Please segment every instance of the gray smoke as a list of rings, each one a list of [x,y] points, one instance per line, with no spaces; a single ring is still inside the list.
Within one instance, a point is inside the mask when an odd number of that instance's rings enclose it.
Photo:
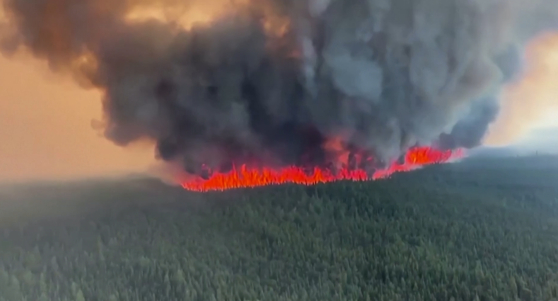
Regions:
[[[100,89],[104,92],[105,136],[123,147],[138,139],[148,138],[156,142],[158,156],[163,160],[181,163],[189,172],[197,172],[204,164],[214,168],[224,168],[232,162],[263,161],[267,164],[321,164],[324,157],[323,143],[330,137],[341,136],[349,147],[372,153],[381,163],[396,158],[412,146],[437,144],[443,147],[471,147],[479,144],[489,124],[497,114],[499,102],[491,95],[517,68],[517,52],[510,51],[516,37],[521,1],[498,0],[246,0],[224,9],[212,22],[185,29],[176,23],[153,19],[131,21],[127,16],[138,7],[179,6],[186,12],[200,5],[225,5],[226,1],[200,1],[100,0],[4,0],[4,7],[9,18],[3,43],[5,53],[23,49],[48,62],[54,71],[72,73],[80,83]],[[281,27],[272,21],[289,20]]]
[[[480,145],[492,122],[494,122],[498,116],[500,105],[498,95],[498,85],[496,92],[479,99],[471,102],[468,113],[463,116],[454,126],[449,134],[443,133],[440,137],[438,146],[451,149],[461,147],[468,148],[472,148]],[[513,81],[521,69],[522,64],[521,57],[521,53],[517,45],[510,45],[506,50],[495,56],[494,61],[502,73],[501,81],[501,85]]]

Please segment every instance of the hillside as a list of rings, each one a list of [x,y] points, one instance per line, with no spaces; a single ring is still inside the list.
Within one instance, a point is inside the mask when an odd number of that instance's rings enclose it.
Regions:
[[[103,181],[68,184],[48,184],[0,190],[0,300],[15,301],[77,300],[98,301],[135,300],[317,300],[456,300],[558,300],[558,159],[551,157],[537,158],[478,159],[457,164],[430,167],[413,173],[399,174],[389,180],[361,183],[342,182],[312,187],[302,187],[293,185],[203,194],[195,194],[148,179],[133,179],[116,182]]]

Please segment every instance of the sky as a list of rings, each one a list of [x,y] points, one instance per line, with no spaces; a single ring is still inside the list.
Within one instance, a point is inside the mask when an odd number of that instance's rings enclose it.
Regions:
[[[154,162],[152,149],[140,146],[124,149],[116,146],[101,136],[91,127],[92,119],[101,119],[102,114],[100,96],[98,92],[81,90],[70,79],[52,75],[45,64],[22,58],[8,60],[0,55],[0,156],[0,181],[17,181],[35,179],[67,179],[125,172],[142,171]]]
[[[522,68],[518,78],[504,86],[499,96],[501,107],[496,121],[492,124],[484,141],[485,145],[502,146],[527,135],[534,128],[558,126],[558,86],[556,82],[558,75],[558,32],[546,32],[532,39],[525,47],[523,56],[524,60]]]
[[[541,118],[540,122],[535,123],[534,127],[558,127],[558,110],[553,109],[548,112]]]

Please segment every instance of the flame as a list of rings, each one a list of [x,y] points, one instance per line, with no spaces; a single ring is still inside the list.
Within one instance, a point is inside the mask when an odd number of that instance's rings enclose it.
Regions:
[[[349,159],[351,154],[350,150],[347,149],[341,136],[337,136],[333,138],[326,141],[323,146],[324,149],[328,155],[332,156],[334,157],[329,160],[334,163],[337,168],[341,168],[349,165]]]
[[[320,183],[325,183],[344,180],[359,181],[366,181],[386,178],[397,172],[407,172],[421,167],[426,165],[444,163],[461,157],[465,154],[462,149],[454,150],[442,151],[427,147],[417,147],[410,150],[406,155],[403,163],[394,163],[384,169],[380,169],[371,174],[363,169],[356,169],[352,170],[345,167],[336,172],[325,168],[316,167],[310,172],[301,167],[293,166],[278,169],[266,168],[251,168],[246,165],[242,165],[234,168],[229,172],[225,173],[214,173],[207,180],[199,177],[182,181],[181,186],[187,190],[200,192],[215,191],[222,191],[232,189],[244,188],[292,183],[303,185],[312,185]],[[337,146],[338,140],[334,140],[331,145]]]

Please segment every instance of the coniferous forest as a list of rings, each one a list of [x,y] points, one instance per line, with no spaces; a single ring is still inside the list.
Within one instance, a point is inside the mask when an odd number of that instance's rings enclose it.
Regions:
[[[344,182],[308,187],[290,185],[198,194],[167,186],[153,179],[99,180],[71,183],[48,183],[0,188],[0,300],[5,301],[148,301],[183,300],[206,301],[376,300],[380,301],[449,300],[484,301],[509,300],[541,301],[558,300],[558,159],[540,156],[531,158],[479,159],[456,164],[433,166],[414,172],[396,175],[388,180],[358,183]]]

